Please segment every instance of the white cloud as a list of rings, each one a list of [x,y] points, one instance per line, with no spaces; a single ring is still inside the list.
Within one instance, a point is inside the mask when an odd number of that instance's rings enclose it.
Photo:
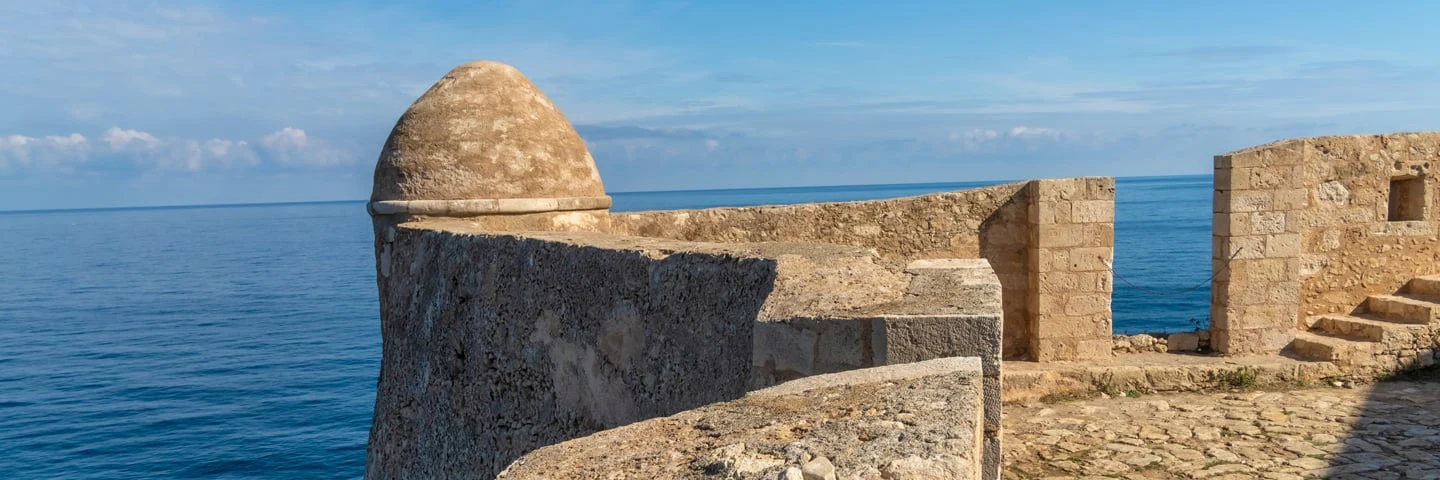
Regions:
[[[705,142],[706,149],[709,151],[714,151],[720,148],[720,144],[717,140],[711,139],[707,139]]]
[[[267,164],[279,167],[324,167],[348,164],[355,158],[348,151],[329,142],[309,136],[302,129],[288,127],[254,140],[212,138],[207,140],[158,136],[141,130],[117,127],[111,127],[103,133],[93,145],[86,137],[78,133],[62,136],[0,135],[0,171],[24,168],[70,170],[88,161],[99,168],[105,160],[111,166],[129,164],[139,170],[201,171],[209,169],[258,167]]]
[[[1016,126],[1011,128],[1003,130],[977,128],[949,133],[946,138],[951,142],[961,144],[966,150],[977,150],[987,148],[1013,147],[1041,142],[1051,142],[1068,139],[1067,134],[1063,130],[1045,127]]]
[[[90,147],[88,139],[79,133],[73,133],[68,135],[36,137],[14,134],[0,137],[0,170],[6,170],[13,167],[18,168],[33,167],[68,168],[72,165],[84,162],[87,158]]]
[[[259,143],[273,160],[281,164],[296,166],[323,167],[352,163],[355,159],[353,155],[329,143],[308,136],[304,130],[292,127],[286,127],[281,130],[261,137]]]
[[[1018,138],[1023,137],[1034,137],[1057,138],[1062,136],[1062,132],[1056,129],[1043,127],[1034,127],[1018,126],[1010,129],[1009,136]]]
[[[105,134],[103,139],[109,146],[113,150],[126,150],[130,149],[149,150],[153,150],[159,147],[161,143],[159,139],[148,133],[141,131],[130,129],[122,129],[118,127],[111,127]]]

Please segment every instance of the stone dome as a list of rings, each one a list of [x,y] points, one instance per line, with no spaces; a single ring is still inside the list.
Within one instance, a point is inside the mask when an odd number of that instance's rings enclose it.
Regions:
[[[464,64],[447,73],[405,111],[392,130],[376,163],[372,202],[461,200],[504,199],[559,199],[597,206],[600,199],[608,206],[600,176],[584,142],[559,110],[527,79],[513,67],[496,62],[483,61]]]

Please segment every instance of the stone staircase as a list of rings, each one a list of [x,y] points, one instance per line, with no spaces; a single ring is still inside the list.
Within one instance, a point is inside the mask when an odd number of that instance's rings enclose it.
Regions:
[[[1440,345],[1440,274],[1414,278],[1395,294],[1369,296],[1357,311],[1352,315],[1336,314],[1320,315],[1308,318],[1309,331],[1300,331],[1291,346],[1295,354],[1306,359],[1331,362],[1357,373],[1367,372],[1381,374],[1431,366],[1435,364],[1436,350]]]

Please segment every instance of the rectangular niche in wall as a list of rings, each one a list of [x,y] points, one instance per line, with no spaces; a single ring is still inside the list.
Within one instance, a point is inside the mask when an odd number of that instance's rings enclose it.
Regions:
[[[1426,191],[1424,177],[1397,177],[1391,179],[1389,197],[1389,221],[1404,221],[1423,220],[1426,201]]]

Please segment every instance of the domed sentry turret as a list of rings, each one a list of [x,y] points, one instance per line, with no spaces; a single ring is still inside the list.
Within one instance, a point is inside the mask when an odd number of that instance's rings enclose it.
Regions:
[[[558,109],[515,68],[500,63],[483,61],[464,64],[446,74],[404,112],[387,140],[377,162],[369,211],[374,215],[462,217],[508,216],[562,212],[590,212],[603,219],[611,202],[605,193],[597,168],[582,139]],[[525,224],[546,229],[543,222],[531,222]]]

